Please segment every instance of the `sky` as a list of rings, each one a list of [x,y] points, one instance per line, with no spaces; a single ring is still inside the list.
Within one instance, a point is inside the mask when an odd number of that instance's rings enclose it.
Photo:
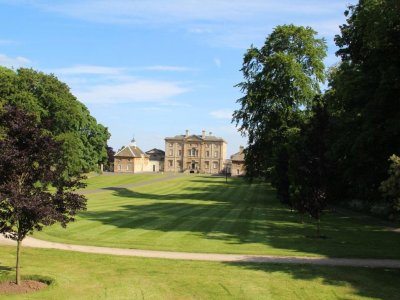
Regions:
[[[98,122],[106,126],[111,134],[108,144],[116,150],[127,144],[134,138],[140,148],[145,151],[155,148],[164,149],[164,138],[181,134],[188,130],[192,134],[201,134],[202,130],[224,139],[228,144],[228,155],[238,152],[239,146],[246,145],[246,138],[240,134],[232,121],[232,112],[240,107],[236,102],[243,94],[235,85],[243,80],[241,69],[244,52],[252,45],[260,48],[275,26],[286,24],[310,26],[318,32],[318,37],[324,37],[328,46],[328,55],[325,61],[327,68],[336,63],[334,36],[340,33],[339,26],[345,22],[344,11],[351,1],[333,0],[279,0],[151,0],[0,0],[0,65],[12,68],[26,67],[53,74],[69,85],[72,93],[87,107]]]

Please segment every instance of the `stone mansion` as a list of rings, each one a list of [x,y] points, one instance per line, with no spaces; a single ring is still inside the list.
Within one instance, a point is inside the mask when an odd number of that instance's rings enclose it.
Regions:
[[[185,134],[165,138],[165,151],[158,149],[154,149],[144,152],[137,146],[134,140],[114,155],[114,172],[121,173],[162,172],[180,172],[210,174],[223,174],[226,172],[235,176],[245,175],[243,147],[241,147],[239,152],[231,156],[231,159],[226,159],[227,153],[227,142],[220,137],[216,137],[210,132],[208,134],[203,130],[201,135],[190,134],[187,129]]]
[[[221,138],[213,136],[211,132],[208,134],[203,130],[201,135],[189,135],[189,131],[186,129],[186,134],[165,138],[165,155],[164,170],[167,172],[184,172],[210,174],[214,174],[223,173],[225,169],[225,160],[227,153],[227,142]]]

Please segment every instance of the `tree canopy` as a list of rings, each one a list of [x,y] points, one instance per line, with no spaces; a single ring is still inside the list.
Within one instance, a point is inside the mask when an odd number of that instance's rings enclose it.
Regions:
[[[31,69],[21,68],[15,71],[0,66],[0,98],[6,103],[15,105],[24,110],[35,115],[36,122],[49,131],[55,139],[62,142],[64,159],[68,162],[68,167],[66,171],[70,174],[74,174],[95,169],[98,163],[107,159],[106,142],[110,136],[106,127],[97,123],[96,119],[91,116],[87,108],[72,95],[68,86],[64,83],[60,81],[53,75],[48,75]]]

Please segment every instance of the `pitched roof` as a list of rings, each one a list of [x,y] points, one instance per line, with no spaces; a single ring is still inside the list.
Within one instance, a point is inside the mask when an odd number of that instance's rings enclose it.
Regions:
[[[121,150],[114,155],[114,157],[136,157],[147,156],[140,148],[136,146],[129,145],[127,146],[126,146]]]
[[[173,137],[166,137],[165,139],[166,141],[171,140],[175,140],[198,141],[218,141],[227,143],[226,142],[226,141],[220,137],[213,136],[209,135],[205,135],[204,137],[201,135],[192,135],[188,136],[184,135],[177,135]]]
[[[146,150],[146,154],[163,154],[164,156],[165,152],[163,150],[155,148],[152,149],[147,151]]]
[[[231,156],[231,161],[244,161],[245,159],[243,150],[240,151],[232,155]]]

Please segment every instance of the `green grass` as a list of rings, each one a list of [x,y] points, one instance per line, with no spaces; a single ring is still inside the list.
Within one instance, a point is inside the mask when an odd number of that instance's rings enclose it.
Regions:
[[[326,235],[327,239],[317,239],[306,237],[315,235],[315,226],[310,219],[304,224],[300,224],[298,215],[277,203],[274,190],[265,183],[249,185],[240,179],[230,179],[229,185],[225,183],[225,178],[187,175],[171,180],[130,188],[119,188],[99,193],[88,195],[88,210],[80,214],[75,223],[69,224],[66,230],[57,225],[47,228],[42,232],[34,234],[38,238],[67,243],[114,247],[199,252],[287,255],[341,257],[382,258],[400,258],[400,234],[388,231],[378,220],[358,214],[336,212],[324,214],[322,221],[322,233]],[[111,177],[95,179],[104,181],[108,184]]]
[[[126,174],[110,173],[111,174],[104,175],[92,176],[88,175],[86,180],[82,181],[88,185],[84,190],[89,190],[101,188],[112,187],[135,183],[155,178],[167,176],[159,173],[130,174]]]
[[[397,299],[400,291],[400,270],[339,267],[328,267],[299,265],[259,264],[250,264],[180,261],[123,257],[79,253],[66,251],[22,248],[22,274],[31,278],[43,278],[52,280],[50,287],[35,293],[18,295],[0,295],[0,299],[171,299],[339,299]],[[0,281],[14,279],[15,247],[3,246],[0,249]]]

